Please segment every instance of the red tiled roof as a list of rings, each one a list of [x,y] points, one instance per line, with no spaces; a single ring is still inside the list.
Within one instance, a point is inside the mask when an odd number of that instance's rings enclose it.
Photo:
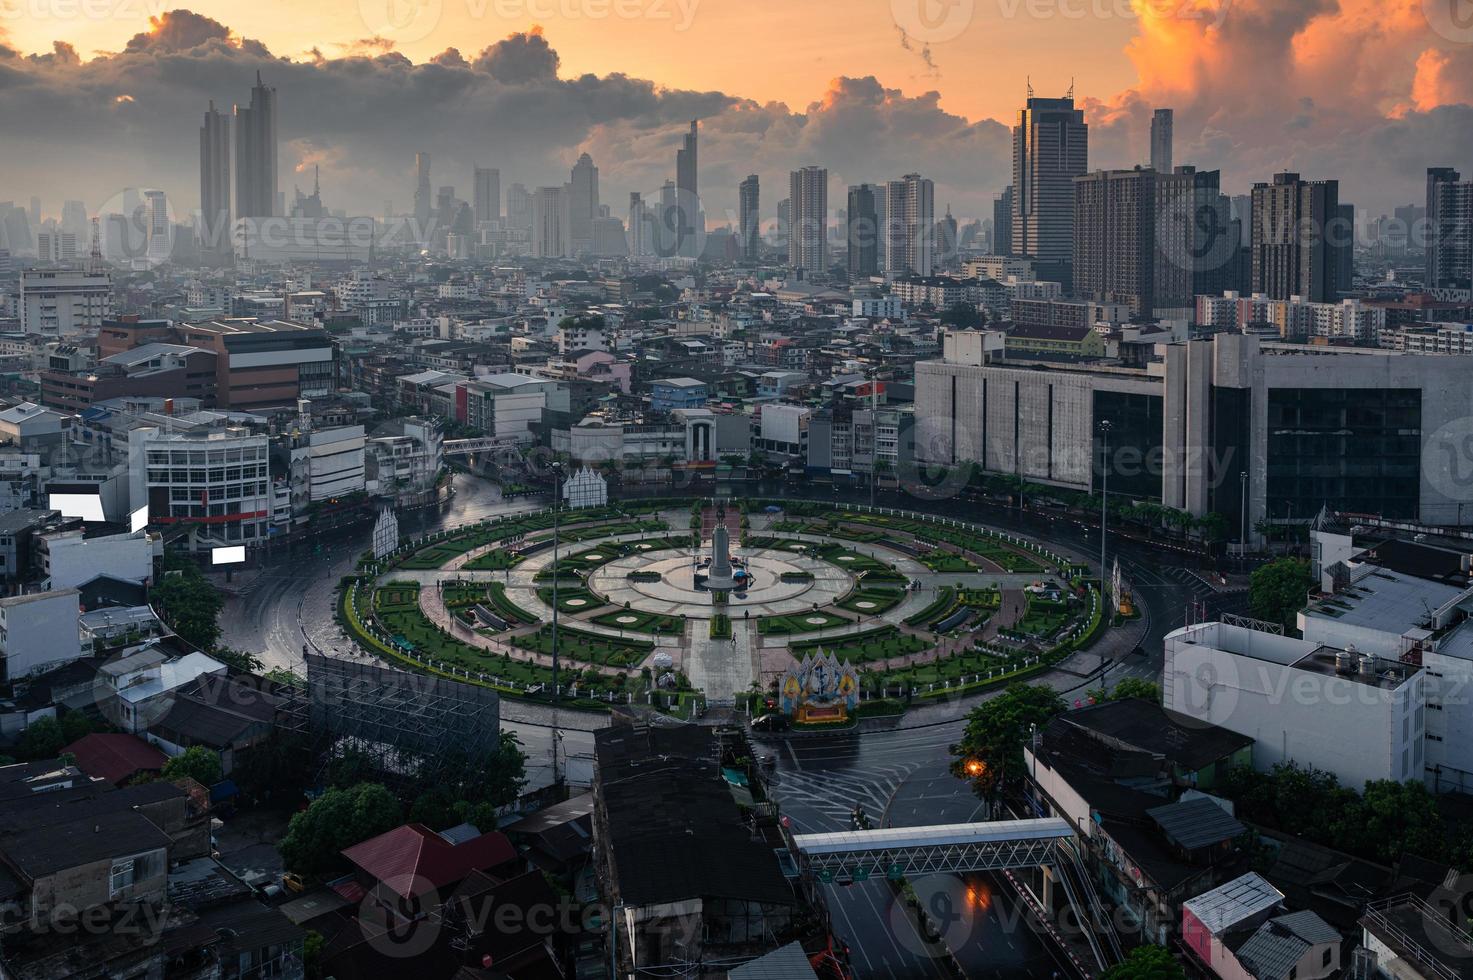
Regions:
[[[88,774],[118,784],[140,772],[154,772],[162,770],[168,757],[156,747],[133,735],[124,733],[92,733],[72,743],[61,750],[63,754],[70,754],[76,758],[78,767]]]
[[[498,832],[490,832],[455,846],[422,824],[409,823],[342,851],[344,857],[368,875],[403,897],[417,897],[432,888],[440,889],[461,881],[473,871],[483,871],[514,860],[517,853],[506,836]]]

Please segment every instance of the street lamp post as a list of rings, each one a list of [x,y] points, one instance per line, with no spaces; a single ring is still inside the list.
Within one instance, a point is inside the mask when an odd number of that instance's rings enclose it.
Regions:
[[[1240,474],[1240,540],[1239,545],[1240,573],[1245,566],[1247,540],[1246,527],[1247,487],[1248,474],[1245,468]]]
[[[1102,492],[1101,517],[1101,538],[1100,545],[1101,553],[1100,592],[1102,607],[1106,598],[1106,581],[1108,574],[1106,563],[1108,500],[1109,436],[1113,424],[1110,420],[1102,420],[1099,424],[1103,442],[1101,465]]]

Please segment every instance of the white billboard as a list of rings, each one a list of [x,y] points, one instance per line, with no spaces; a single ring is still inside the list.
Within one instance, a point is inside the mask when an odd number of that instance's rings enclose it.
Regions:
[[[149,518],[149,509],[147,503],[144,506],[132,512],[130,516],[130,521],[131,533],[136,533],[146,528]]]
[[[54,493],[49,494],[48,508],[58,511],[65,517],[74,517],[89,521],[101,522],[105,520],[100,493]]]
[[[214,548],[211,553],[212,565],[232,564],[244,562],[246,558],[246,548],[242,545],[237,546],[223,546]]]

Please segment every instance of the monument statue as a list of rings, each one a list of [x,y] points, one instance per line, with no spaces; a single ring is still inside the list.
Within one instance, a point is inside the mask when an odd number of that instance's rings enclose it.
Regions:
[[[715,584],[733,581],[733,569],[730,561],[729,548],[729,533],[724,524],[717,524],[713,531],[711,563],[709,567],[708,578],[708,583]]]

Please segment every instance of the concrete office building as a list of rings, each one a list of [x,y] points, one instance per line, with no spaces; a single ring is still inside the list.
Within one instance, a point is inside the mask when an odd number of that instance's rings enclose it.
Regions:
[[[999,359],[996,350],[968,349],[964,333],[948,335],[941,360],[916,364],[916,457],[938,463],[974,461],[988,471],[1078,490],[1099,490],[1100,421],[1112,422],[1109,491],[1202,515],[1215,511],[1227,518],[1231,538],[1265,520],[1307,521],[1323,508],[1438,524],[1473,523],[1473,511],[1459,493],[1455,464],[1437,443],[1439,428],[1473,414],[1473,390],[1467,383],[1467,369],[1458,358],[1409,355],[1361,349],[1261,343],[1256,337],[1224,333],[1207,340],[1158,344],[1145,365],[1051,363],[1045,373],[1026,361]]]
[[[1075,109],[1072,94],[1063,98],[1034,98],[1031,93],[1013,131],[1011,254],[1030,256],[1058,271],[1068,289],[1067,267],[1072,258],[1074,230],[1073,179],[1088,171],[1088,129],[1082,110]]]
[[[1012,223],[1013,189],[1010,185],[993,201],[992,212],[992,235],[990,253],[995,256],[1008,256],[1012,254]]]
[[[549,186],[537,188],[533,200],[532,243],[534,256],[541,258],[561,258],[568,257],[571,238],[571,217],[568,205],[568,193],[564,187]]]
[[[300,398],[330,394],[336,388],[336,349],[325,329],[276,320],[227,319],[176,326],[175,331],[181,344],[214,352],[217,387],[215,397],[218,407],[241,410],[292,405]]]
[[[176,525],[189,529],[183,541],[191,550],[205,550],[225,544],[254,544],[267,536],[271,513],[271,491],[267,435],[255,435],[242,428],[201,428],[175,432],[147,425],[131,431],[128,438],[130,498],[132,508],[148,505],[151,525]]]
[[[579,158],[572,169],[567,190],[569,215],[568,222],[570,255],[579,255],[592,249],[593,223],[600,213],[599,182],[599,172],[590,155],[584,152]]]
[[[1173,143],[1174,111],[1169,108],[1159,108],[1153,111],[1150,133],[1150,168],[1163,175],[1173,171]]]
[[[473,203],[475,219],[478,224],[488,222],[499,221],[501,217],[500,188],[500,174],[499,169],[476,167],[474,173]]]
[[[25,333],[54,337],[67,337],[100,327],[105,319],[112,314],[112,278],[109,272],[91,266],[83,268],[45,269],[38,268],[22,270],[19,281],[19,305],[21,328]]]

